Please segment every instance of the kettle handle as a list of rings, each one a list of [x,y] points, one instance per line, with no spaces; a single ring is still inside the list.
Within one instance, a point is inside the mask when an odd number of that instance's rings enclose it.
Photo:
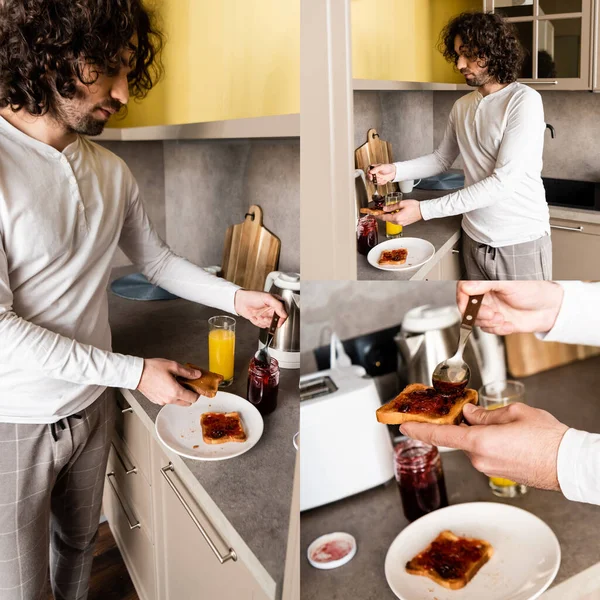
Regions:
[[[265,281],[265,286],[264,290],[265,292],[269,292],[275,280],[281,275],[281,271],[273,271],[267,275],[267,277]]]

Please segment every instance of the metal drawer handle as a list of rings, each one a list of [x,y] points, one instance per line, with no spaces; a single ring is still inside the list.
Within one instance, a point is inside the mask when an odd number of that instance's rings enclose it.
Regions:
[[[129,525],[130,530],[142,527],[138,519],[134,524],[130,518],[126,509],[125,504],[121,498],[112,480],[112,478],[116,477],[114,472],[110,471],[106,476],[114,492],[125,515]]]
[[[129,407],[122,409],[121,411],[123,414],[128,413],[133,413],[133,409],[130,405]]]
[[[225,556],[221,555],[219,551],[204,528],[198,520],[185,500],[166,472],[170,471],[174,472],[175,470],[171,462],[166,466],[160,469],[163,476],[194,523],[221,564],[231,559],[231,560],[236,561],[238,557],[235,552],[231,547]]]
[[[556,80],[551,81],[545,80],[525,80],[520,82],[531,85],[558,85],[559,82]]]
[[[452,249],[452,253],[455,254],[460,254],[460,250],[458,249]]]
[[[111,441],[111,445],[114,451],[114,452],[118,459],[124,470],[126,475],[135,474],[137,474],[137,468],[133,464],[131,468],[132,469],[128,469],[121,455],[115,445]]]
[[[573,227],[555,225],[551,225],[551,228],[554,229],[564,230],[568,231],[583,232],[584,230],[583,226]]]

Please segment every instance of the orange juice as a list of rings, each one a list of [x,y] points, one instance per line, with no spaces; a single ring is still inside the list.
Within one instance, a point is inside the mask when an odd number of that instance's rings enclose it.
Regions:
[[[516,485],[516,482],[505,478],[499,477],[490,477],[489,479],[492,484],[499,487],[508,487]],[[507,405],[500,403],[488,405],[487,410],[495,410],[503,407]]]
[[[386,236],[389,237],[401,236],[403,230],[403,226],[402,225],[398,225],[394,223],[388,222],[386,222]]]
[[[209,332],[209,370],[223,376],[226,383],[233,379],[234,373],[235,335],[234,331],[223,329],[214,329]]]

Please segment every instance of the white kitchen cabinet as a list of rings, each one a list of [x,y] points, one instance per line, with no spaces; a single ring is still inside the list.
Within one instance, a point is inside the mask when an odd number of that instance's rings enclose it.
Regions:
[[[459,240],[448,253],[447,253],[440,259],[440,279],[445,280],[452,280],[456,281],[461,279],[461,272],[460,249],[461,243]]]
[[[594,28],[593,23],[593,0],[524,0],[517,2],[510,0],[486,0],[486,10],[499,13],[516,27],[520,41],[527,51],[527,55],[520,81],[526,83],[539,90],[592,90],[592,81],[591,72]]]
[[[553,256],[553,269],[552,278],[556,280],[600,280],[600,225],[563,219],[551,218],[551,225]]]
[[[592,84],[592,88],[594,92],[600,92],[600,0],[595,0],[594,4],[593,27],[593,61]]]
[[[213,524],[196,498],[191,495],[167,457],[155,443],[152,448],[152,456],[156,521],[159,596],[161,600],[202,599],[217,598],[221,600],[270,600],[249,570]]]

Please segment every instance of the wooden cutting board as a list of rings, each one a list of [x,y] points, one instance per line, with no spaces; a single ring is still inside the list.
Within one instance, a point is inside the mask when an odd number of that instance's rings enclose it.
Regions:
[[[524,377],[538,373],[579,360],[600,355],[600,347],[566,344],[551,342],[544,342],[537,339],[534,334],[519,334],[506,335],[505,342],[508,369],[512,377]]]
[[[367,142],[355,150],[355,167],[364,171],[366,176],[370,165],[381,163],[393,163],[392,148],[391,143],[380,139],[376,129],[373,128],[368,130],[367,137]],[[381,196],[398,190],[398,185],[394,183],[388,183],[377,188]],[[367,189],[369,200],[375,192],[375,187],[372,182],[367,179]]]
[[[243,223],[231,226],[226,230],[222,268],[224,278],[248,290],[263,291],[267,274],[271,272],[277,270],[281,244],[280,239],[266,229],[263,225],[263,211],[258,205],[251,205]]]

